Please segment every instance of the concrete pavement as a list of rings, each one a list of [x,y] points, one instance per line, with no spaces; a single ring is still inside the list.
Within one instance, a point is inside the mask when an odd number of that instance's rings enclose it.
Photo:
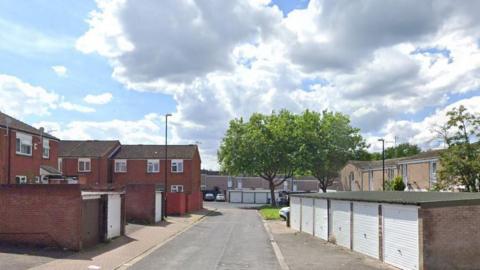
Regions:
[[[280,268],[264,226],[260,217],[255,209],[244,209],[252,206],[230,204],[226,203],[207,203],[206,206],[219,208],[218,210],[159,248],[130,267],[129,270],[168,269],[196,270],[201,269],[270,269],[275,270]]]
[[[278,245],[285,260],[290,270],[310,270],[314,269],[335,270],[392,270],[397,269],[381,262],[363,255],[340,247],[304,233],[297,232],[287,227],[283,221],[268,221],[267,223],[275,241]]]

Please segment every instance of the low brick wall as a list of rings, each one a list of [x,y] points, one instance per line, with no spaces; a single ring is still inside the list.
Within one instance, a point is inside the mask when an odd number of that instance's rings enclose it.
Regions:
[[[475,205],[471,206],[458,206],[427,208],[420,208],[419,216],[422,222],[423,232],[422,231],[423,240],[421,244],[423,245],[423,267],[419,269],[478,269],[480,262],[480,251],[479,247],[480,239],[480,230],[478,229],[480,222],[480,205]]]
[[[125,202],[126,214],[126,218],[128,222],[136,223],[151,224],[155,223],[155,194],[156,190],[154,184],[132,184],[126,186]]]
[[[195,192],[197,193],[192,193],[187,195],[187,210],[185,211],[190,212],[197,211],[203,208],[203,193],[201,192]]]
[[[184,215],[187,211],[187,201],[186,197],[187,198],[185,193],[168,193],[167,196],[167,214],[170,215]]]
[[[40,246],[55,246],[75,250],[79,250],[81,246],[81,221],[82,201],[80,187],[79,185],[0,185],[0,242],[7,242],[15,244],[24,244]]]

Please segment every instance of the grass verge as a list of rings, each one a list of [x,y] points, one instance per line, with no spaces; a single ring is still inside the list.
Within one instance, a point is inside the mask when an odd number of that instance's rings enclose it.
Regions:
[[[266,220],[280,220],[279,211],[282,208],[280,207],[273,207],[270,205],[262,205],[259,210],[262,217]]]

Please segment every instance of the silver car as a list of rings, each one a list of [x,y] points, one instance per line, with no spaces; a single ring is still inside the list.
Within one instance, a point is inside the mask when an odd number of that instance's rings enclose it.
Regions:
[[[222,193],[218,193],[216,196],[216,201],[220,201],[224,202],[225,201],[225,197]]]

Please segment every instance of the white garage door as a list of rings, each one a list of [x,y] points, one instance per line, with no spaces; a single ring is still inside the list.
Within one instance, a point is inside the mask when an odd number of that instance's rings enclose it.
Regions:
[[[107,217],[107,239],[110,239],[114,237],[120,236],[121,232],[121,199],[120,195],[108,195],[108,199],[107,206],[108,210]]]
[[[258,204],[266,204],[267,202],[267,193],[259,192],[258,191],[255,195],[255,203]]]
[[[310,198],[302,198],[302,209],[301,214],[302,218],[301,219],[302,223],[301,230],[306,233],[313,235],[313,225],[314,227],[313,221],[314,215],[313,206],[313,202],[314,200]]]
[[[325,240],[328,240],[328,217],[327,200],[321,199],[316,199],[315,202],[315,220],[314,224],[315,228],[315,236]]]
[[[384,226],[383,230],[384,236],[384,260],[385,262],[402,269],[419,269],[419,254],[418,221],[418,208],[415,206],[409,206],[385,204],[382,207]]]
[[[301,211],[300,198],[296,197],[291,197],[290,202],[290,225],[292,229],[300,231]]]
[[[243,203],[255,203],[255,196],[254,192],[243,192]]]
[[[240,191],[230,191],[229,194],[229,201],[232,203],[241,203],[242,201],[242,192]]]
[[[353,250],[370,256],[379,259],[379,227],[378,208],[378,204],[374,203],[368,203],[354,202],[353,207]]]
[[[332,218],[332,234],[335,238],[337,244],[350,249],[350,201],[341,201],[331,200]]]
[[[155,222],[157,222],[161,221],[162,217],[162,193],[160,192],[156,192],[155,197]]]

